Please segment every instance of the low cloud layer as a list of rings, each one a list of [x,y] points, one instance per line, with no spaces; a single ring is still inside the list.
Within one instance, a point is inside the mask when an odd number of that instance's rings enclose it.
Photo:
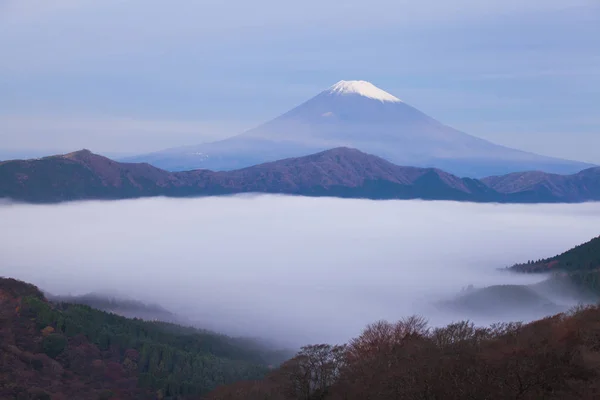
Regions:
[[[504,205],[409,201],[377,201],[268,196],[239,196],[223,198],[187,199],[149,199],[106,202],[85,202],[51,206],[8,204],[0,205],[0,275],[27,280],[54,294],[82,294],[94,291],[115,293],[148,302],[155,302],[204,326],[233,334],[256,335],[295,344],[344,341],[357,334],[366,324],[379,319],[396,319],[415,313],[424,314],[435,325],[473,316],[434,311],[430,303],[452,296],[467,285],[482,286],[509,283],[531,283],[543,279],[538,276],[515,276],[495,270],[518,262],[552,256],[597,235],[600,224],[600,204],[560,205]]]

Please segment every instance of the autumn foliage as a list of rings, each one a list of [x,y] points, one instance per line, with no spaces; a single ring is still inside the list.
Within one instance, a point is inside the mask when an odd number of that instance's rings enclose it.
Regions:
[[[195,399],[219,386],[237,381],[263,378],[268,370],[266,358],[271,354],[249,343],[210,332],[163,323],[129,319],[81,305],[49,303],[36,287],[19,281],[0,277],[0,399],[52,399],[103,400],[112,399]]]
[[[600,399],[600,307],[588,307],[527,324],[512,323],[498,324],[488,327],[477,327],[469,322],[458,322],[442,328],[429,328],[425,320],[419,317],[412,317],[393,323],[381,321],[368,326],[361,335],[344,346],[317,345],[304,347],[298,355],[262,381],[239,383],[233,386],[220,388],[207,397],[212,400],[252,399],[271,400],[306,400],[445,399]]]
[[[379,321],[367,326],[361,334],[344,345],[317,344],[303,347],[297,355],[269,372],[257,353],[229,339],[195,331],[183,332],[184,328],[123,318],[83,306],[55,305],[47,302],[36,288],[14,280],[0,279],[0,398],[33,399],[160,399],[167,400],[203,398],[210,400],[376,400],[399,399],[415,400],[510,399],[590,400],[600,398],[600,306],[583,307],[528,324],[508,323],[479,328],[469,321],[457,322],[444,327],[430,327],[422,317],[414,316],[395,322]]]

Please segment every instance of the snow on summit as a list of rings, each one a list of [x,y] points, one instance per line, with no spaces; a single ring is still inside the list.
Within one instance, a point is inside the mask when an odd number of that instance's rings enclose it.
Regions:
[[[401,100],[387,92],[377,87],[370,82],[357,80],[353,81],[346,81],[342,80],[330,87],[327,91],[327,93],[344,95],[349,94],[357,94],[369,98],[385,102],[401,102]]]
[[[267,122],[236,136],[214,142],[174,149],[127,159],[130,162],[147,162],[164,169],[179,170],[207,169],[218,170],[233,170],[283,159],[303,156],[342,146],[354,148],[383,158],[397,165],[438,168],[459,176],[477,178],[520,171],[537,170],[553,173],[571,174],[591,166],[583,163],[554,159],[500,146],[449,127],[405,103],[398,98],[368,82],[359,80],[347,81],[342,80],[292,109]]]

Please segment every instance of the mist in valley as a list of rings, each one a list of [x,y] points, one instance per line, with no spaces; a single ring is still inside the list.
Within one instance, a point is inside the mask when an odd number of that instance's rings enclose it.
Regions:
[[[561,205],[508,205],[412,201],[379,201],[261,195],[188,199],[159,198],[101,202],[83,202],[54,205],[32,205],[3,203],[0,207],[0,275],[26,280],[55,295],[80,295],[95,291],[160,305],[198,326],[233,335],[259,336],[292,346],[320,342],[339,343],[359,334],[366,324],[382,319],[394,320],[420,313],[436,326],[467,318],[481,325],[497,321],[536,319],[550,310],[540,309],[490,307],[479,310],[467,307],[440,307],[440,303],[453,298],[470,284],[477,288],[495,285],[532,285],[538,289],[545,275],[517,275],[498,270],[515,263],[552,256],[598,235],[600,223],[600,203]],[[562,308],[574,305],[578,299],[552,298],[551,291],[543,294]],[[502,303],[504,294],[485,300]]]

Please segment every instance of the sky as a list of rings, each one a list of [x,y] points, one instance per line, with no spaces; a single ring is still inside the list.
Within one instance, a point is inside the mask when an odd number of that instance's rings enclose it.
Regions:
[[[530,284],[546,278],[538,275],[512,275],[496,270],[521,262],[553,256],[597,236],[600,219],[600,203],[539,205],[508,205],[421,201],[383,201],[262,195],[187,199],[156,198],[105,202],[90,201],[50,205],[0,204],[0,275],[22,279],[56,295],[77,295],[98,292],[159,304],[202,327],[234,335],[258,336],[293,345],[328,342],[338,344],[358,335],[367,324],[383,319],[393,321],[415,314],[423,315],[434,327],[469,318],[481,326],[507,318],[488,310],[485,316],[437,310],[435,302],[451,299],[470,284],[477,288],[502,284]],[[520,308],[511,311],[509,320],[536,319],[549,311]]]
[[[421,0],[370,0],[281,2],[276,0],[233,1],[153,0],[0,0],[0,160],[8,154],[30,156],[87,148],[108,155],[135,154],[177,146],[207,142],[240,133],[285,112],[340,80],[367,80],[450,126],[503,145],[553,156],[600,163],[600,118],[597,111],[600,100],[600,8],[599,0]]]

